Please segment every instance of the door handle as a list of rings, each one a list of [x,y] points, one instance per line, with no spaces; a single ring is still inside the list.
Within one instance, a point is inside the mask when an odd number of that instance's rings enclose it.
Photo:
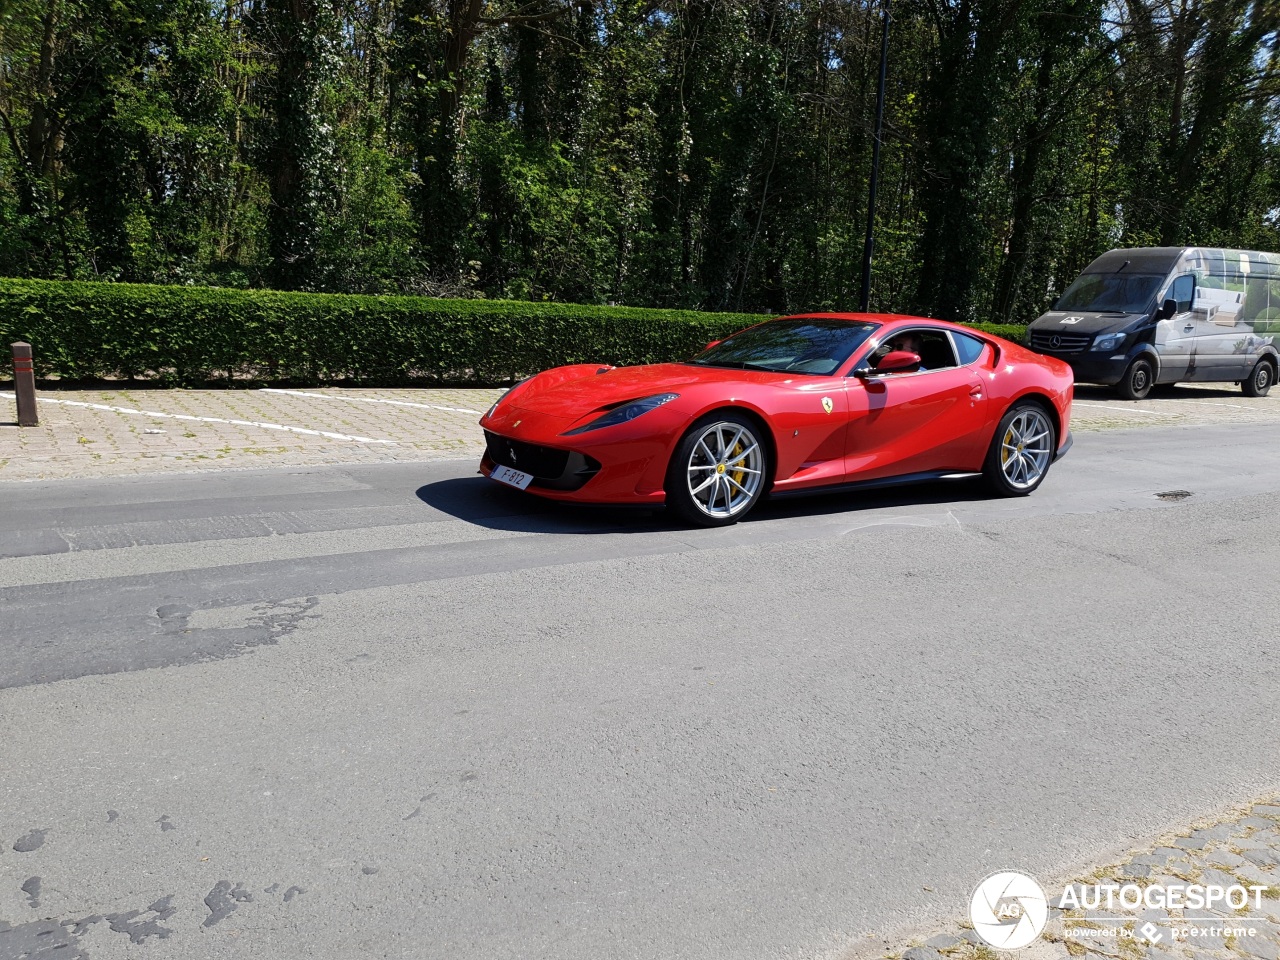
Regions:
[[[1184,331],[1191,331],[1195,329],[1194,324],[1189,324],[1183,327]]]
[[[978,399],[982,397],[983,392],[983,388],[981,385],[971,386],[969,394],[971,398]]]

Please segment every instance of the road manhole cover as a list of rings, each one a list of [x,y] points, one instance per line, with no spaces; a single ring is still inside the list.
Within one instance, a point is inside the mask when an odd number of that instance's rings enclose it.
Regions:
[[[1173,490],[1159,493],[1155,495],[1158,499],[1165,501],[1177,502],[1188,498],[1192,496],[1192,492],[1184,490]]]

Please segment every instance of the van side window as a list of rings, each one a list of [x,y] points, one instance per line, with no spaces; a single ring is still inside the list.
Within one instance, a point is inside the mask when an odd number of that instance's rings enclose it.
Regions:
[[[1167,297],[1176,301],[1178,312],[1185,312],[1191,310],[1195,284],[1195,278],[1191,275],[1187,275],[1176,278]]]

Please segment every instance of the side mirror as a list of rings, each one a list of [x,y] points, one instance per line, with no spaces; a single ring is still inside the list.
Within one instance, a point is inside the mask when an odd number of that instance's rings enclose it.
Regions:
[[[882,374],[909,371],[921,365],[921,358],[918,354],[908,351],[892,351],[881,359],[875,368],[860,371],[865,376],[874,376]]]
[[[709,342],[708,342],[704,348],[704,350],[709,350],[720,344],[723,340],[714,340]]]
[[[1171,299],[1165,299],[1160,309],[1158,319],[1167,319],[1179,312],[1177,300]]]

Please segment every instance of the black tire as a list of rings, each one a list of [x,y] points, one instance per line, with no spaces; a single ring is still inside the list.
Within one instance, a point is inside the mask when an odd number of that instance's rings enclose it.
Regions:
[[[767,487],[770,474],[769,448],[762,429],[751,417],[726,409],[704,417],[691,426],[677,445],[668,467],[665,489],[667,505],[682,519],[691,524],[710,527],[731,525],[746,516],[758,503]],[[707,490],[707,501],[699,494]]]
[[[999,497],[1027,496],[1042,483],[1052,464],[1057,448],[1057,436],[1052,417],[1042,405],[1028,400],[1014,404],[1001,418],[984,462],[983,473],[988,488]]]
[[[1116,386],[1116,390],[1120,397],[1127,400],[1141,400],[1147,397],[1154,384],[1154,370],[1150,360],[1140,357],[1132,362],[1121,381]]]
[[[1275,367],[1269,359],[1264,358],[1259,360],[1254,369],[1246,379],[1241,382],[1242,391],[1246,397],[1261,398],[1267,395],[1276,378]]]

